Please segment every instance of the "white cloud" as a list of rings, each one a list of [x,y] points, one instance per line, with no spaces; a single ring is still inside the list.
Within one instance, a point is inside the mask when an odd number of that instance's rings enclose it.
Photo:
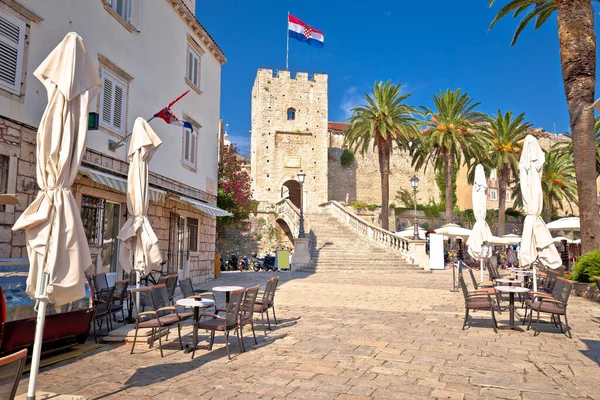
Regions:
[[[363,94],[358,93],[358,89],[354,86],[350,86],[345,92],[340,103],[339,108],[341,111],[341,115],[340,119],[345,120],[351,117],[352,113],[352,109],[362,102]]]

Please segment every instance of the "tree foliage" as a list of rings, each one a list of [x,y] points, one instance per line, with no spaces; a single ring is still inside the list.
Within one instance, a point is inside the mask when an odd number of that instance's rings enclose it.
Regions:
[[[219,164],[218,173],[218,185],[217,206],[231,213],[232,217],[221,217],[217,219],[217,225],[220,230],[226,227],[231,227],[244,231],[248,231],[251,226],[249,218],[251,212],[256,212],[258,203],[252,199],[251,178],[247,171],[242,168],[242,160],[238,155],[238,149],[232,145],[223,148],[222,156],[222,160]]]

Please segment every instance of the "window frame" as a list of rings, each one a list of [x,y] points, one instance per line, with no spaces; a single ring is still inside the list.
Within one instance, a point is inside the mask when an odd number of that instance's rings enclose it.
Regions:
[[[0,16],[8,21],[8,22],[18,26],[19,30],[19,40],[16,47],[14,45],[10,40],[4,36],[0,35],[0,42],[1,42],[17,51],[17,57],[15,73],[15,82],[12,86],[3,81],[0,81],[0,89],[5,90],[10,93],[20,96],[21,94],[21,88],[23,81],[23,65],[25,61],[25,34],[27,27],[27,23],[2,9],[0,9]]]
[[[201,77],[201,69],[202,64],[201,60],[201,56],[198,51],[197,52],[189,43],[188,46],[186,64],[186,77],[188,82],[195,88],[200,89]],[[194,77],[193,72],[194,66],[193,61],[197,61],[195,73],[195,82],[192,78]],[[190,71],[190,62],[192,62],[191,69],[192,67],[192,71]]]
[[[188,238],[187,250],[191,252],[198,252],[199,227],[199,218],[187,217],[186,220],[187,240]]]
[[[95,196],[83,194],[81,200],[80,215],[84,228],[90,226],[91,228],[90,222],[95,224],[93,231],[95,232],[94,237],[95,241],[91,241],[86,231],[86,237],[88,246],[95,247],[103,247],[103,232],[104,212],[106,200]],[[87,224],[86,221],[90,215],[88,214],[84,214],[84,209],[96,210],[94,216],[95,218],[95,222],[90,221]],[[84,197],[98,202],[95,206],[84,204]],[[86,217],[84,221],[84,216]]]
[[[197,128],[192,130],[184,127],[182,129],[182,156],[181,160],[182,164],[195,172],[196,171],[198,154],[198,139],[199,137]],[[188,158],[186,159],[185,151],[186,147],[186,135],[189,131],[190,137],[190,150]],[[193,153],[193,161],[191,156]],[[193,138],[193,143],[191,142]]]
[[[287,113],[286,117],[287,121],[295,121],[296,119],[296,109],[292,107],[289,107],[286,112]],[[290,112],[292,117],[290,119]]]
[[[0,194],[4,194],[8,193],[9,186],[10,172],[10,156],[2,154],[0,154]],[[0,203],[0,212],[6,212],[6,205]]]
[[[99,105],[99,122],[102,127],[120,136],[124,136],[125,134],[127,123],[128,96],[129,86],[130,83],[121,78],[110,69],[103,65],[100,65],[100,76],[103,86],[100,92]],[[104,119],[104,111],[105,81],[106,77],[112,80],[113,87],[111,95],[112,97],[110,113],[111,111],[110,122],[106,122]],[[115,88],[117,85],[122,86],[123,97],[121,115],[121,127],[119,128],[114,125],[115,105]]]
[[[490,191],[490,199],[494,201],[497,201],[498,199],[498,190],[495,188],[491,188]]]
[[[497,180],[497,170],[495,168],[490,171],[490,179],[493,180]]]

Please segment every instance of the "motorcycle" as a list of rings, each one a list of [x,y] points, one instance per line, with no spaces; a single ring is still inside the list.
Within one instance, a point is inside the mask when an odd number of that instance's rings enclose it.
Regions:
[[[231,271],[236,270],[239,268],[239,260],[237,255],[231,255],[229,260],[225,262],[226,269],[227,271]]]
[[[244,270],[249,270],[249,261],[247,257],[243,257],[245,258],[240,258],[238,264],[239,266],[239,270],[243,271]]]

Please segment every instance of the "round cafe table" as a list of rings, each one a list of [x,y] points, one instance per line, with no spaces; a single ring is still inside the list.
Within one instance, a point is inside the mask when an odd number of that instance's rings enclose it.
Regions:
[[[186,298],[177,300],[176,304],[185,307],[193,307],[194,309],[193,322],[194,320],[193,335],[193,347],[189,347],[186,345],[187,349],[184,351],[187,353],[192,352],[192,359],[194,357],[198,342],[198,326],[199,314],[200,308],[205,308],[210,307],[215,305],[214,301],[210,299]]]
[[[225,292],[226,298],[226,305],[229,304],[230,296],[230,292],[232,291],[245,289],[244,287],[238,286],[216,286],[218,287],[213,287],[212,290],[214,292]]]
[[[515,326],[514,321],[514,305],[515,293],[520,293],[518,294],[527,293],[531,290],[530,289],[517,286],[497,286],[493,288],[500,292],[505,292],[509,293],[509,302],[510,322],[509,327],[510,329],[519,330],[519,328]]]
[[[514,284],[518,284],[520,285],[524,281],[519,279],[503,278],[499,278],[501,279],[496,279],[495,282],[505,284],[509,284],[507,285],[511,286]]]

